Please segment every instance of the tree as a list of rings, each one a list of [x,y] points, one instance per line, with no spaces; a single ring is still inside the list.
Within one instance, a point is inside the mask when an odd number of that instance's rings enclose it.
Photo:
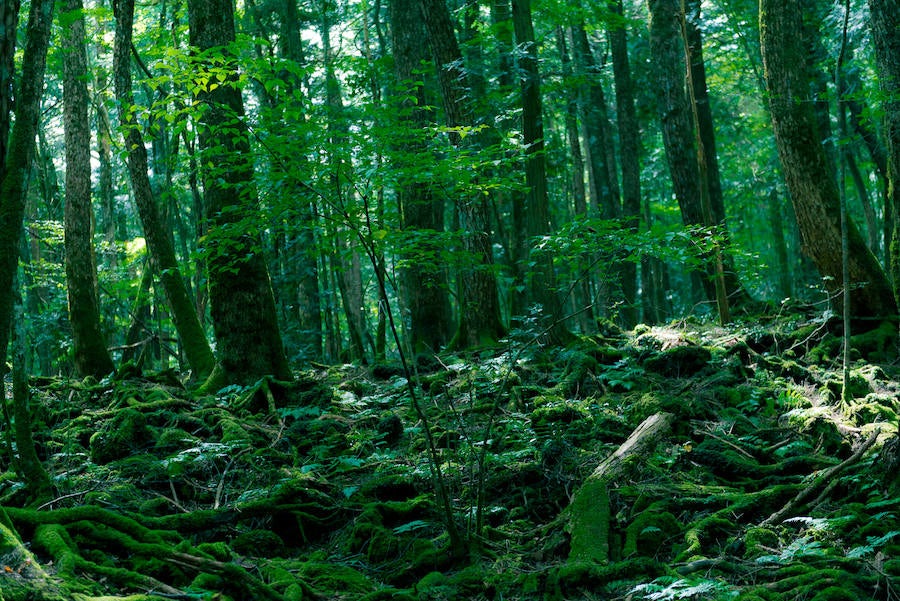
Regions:
[[[162,218],[151,188],[146,146],[138,122],[132,89],[131,62],[134,0],[115,0],[116,24],[113,65],[115,94],[119,102],[119,118],[122,125],[127,153],[127,164],[135,201],[144,231],[148,247],[157,273],[165,291],[174,324],[195,378],[204,380],[213,370],[215,360],[201,323],[192,303],[180,271],[170,236]]]
[[[398,96],[411,99],[401,103],[400,124],[408,133],[401,142],[402,146],[394,149],[394,166],[401,174],[397,194],[403,230],[415,240],[415,252],[424,251],[436,257],[440,251],[440,241],[431,242],[428,234],[442,232],[444,228],[444,203],[429,183],[416,176],[415,170],[418,163],[411,164],[427,151],[424,135],[428,120],[424,86],[415,83],[422,62],[427,60],[427,40],[418,0],[391,0],[389,7],[394,68]],[[449,342],[452,331],[452,317],[448,294],[447,270],[437,260],[419,261],[411,252],[403,273],[403,290],[410,316],[410,345],[414,353],[438,350]]]
[[[477,264],[463,269],[459,275],[460,284],[459,317],[456,334],[450,345],[464,348],[497,341],[504,335],[504,329],[500,321],[500,310],[496,279],[493,269],[493,259],[486,199],[481,195],[473,193],[472,197],[457,200],[457,210],[461,227],[464,233],[464,248]],[[467,96],[470,86],[445,0],[419,0],[437,72],[445,118],[450,128],[461,129],[473,128],[476,124]],[[473,134],[466,137],[466,146],[471,149],[477,149],[486,145],[484,128],[476,128]],[[463,146],[462,136],[451,132],[451,139],[456,146]]]
[[[114,366],[106,346],[105,337],[101,329],[98,302],[96,265],[92,241],[93,229],[91,206],[91,174],[90,155],[91,135],[88,118],[87,54],[82,0],[66,0],[60,19],[64,33],[64,119],[66,155],[65,188],[66,203],[65,212],[65,260],[69,315],[73,334],[75,366],[79,374],[101,377],[114,371]]]
[[[802,20],[806,10],[801,0],[760,0],[761,47],[769,96],[769,107],[778,152],[800,230],[804,251],[812,259],[823,278],[827,291],[839,295],[842,288],[841,235],[838,189],[818,131],[816,115],[808,93],[809,88]],[[848,222],[849,266],[852,311],[855,319],[882,319],[896,317],[896,304],[884,272],[852,221]]]
[[[0,189],[0,351],[5,357],[9,345],[11,321],[14,303],[13,283],[18,264],[19,248],[25,208],[25,191],[34,153],[47,53],[48,48],[53,4],[53,0],[34,0],[30,6],[26,42],[22,60],[22,70],[16,102],[16,118],[12,130],[5,166],[5,172]]]
[[[532,19],[530,0],[512,0],[512,14],[515,38],[520,50],[517,56],[517,62],[521,74],[520,87],[522,110],[522,139],[525,150],[525,178],[527,190],[524,203],[516,203],[513,209],[522,211],[523,215],[513,220],[524,224],[525,246],[518,254],[520,261],[526,261],[533,266],[531,272],[526,275],[527,302],[539,304],[549,321],[550,333],[555,342],[563,342],[572,335],[563,326],[562,309],[557,290],[557,282],[553,268],[552,257],[547,253],[536,254],[529,249],[533,239],[551,232],[550,211],[547,183],[540,73]],[[525,269],[520,268],[520,273],[526,273]]]
[[[900,31],[897,19],[900,12],[900,2],[896,0],[869,0],[872,36],[876,55],[881,89],[883,93],[885,136],[887,143],[887,159],[888,197],[886,201],[890,206],[893,217],[893,230],[890,251],[890,266],[895,299],[900,303]]]
[[[253,166],[248,135],[244,121],[244,108],[232,54],[227,46],[235,41],[234,9],[231,0],[188,0],[188,10],[191,46],[197,50],[198,84],[197,98],[200,104],[200,143],[206,211],[210,225],[206,242],[208,259],[210,311],[217,344],[218,372],[208,383],[212,387],[221,382],[248,384],[267,374],[286,381],[292,378],[280,335],[274,298],[258,229],[254,222],[257,198],[253,183]]]
[[[625,16],[622,0],[608,0],[607,4],[610,12],[607,28],[615,84],[616,112],[619,137],[619,147],[622,183],[622,210],[626,228],[633,233],[637,231],[640,222],[641,200],[640,167],[640,131],[635,108],[634,92],[629,61]],[[638,321],[638,302],[637,267],[635,263],[628,261],[622,268],[622,290],[625,303],[622,315],[627,326],[634,326]]]

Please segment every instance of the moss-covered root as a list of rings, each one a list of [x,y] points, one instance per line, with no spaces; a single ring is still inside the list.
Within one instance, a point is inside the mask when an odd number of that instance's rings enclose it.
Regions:
[[[64,601],[72,598],[67,594],[61,583],[53,579],[40,565],[34,556],[22,543],[15,532],[0,522],[0,571],[0,601]]]

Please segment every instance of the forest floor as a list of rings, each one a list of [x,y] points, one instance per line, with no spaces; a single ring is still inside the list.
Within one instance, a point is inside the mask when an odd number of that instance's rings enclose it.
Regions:
[[[900,600],[900,466],[897,439],[900,384],[895,336],[888,326],[855,339],[848,394],[842,401],[842,373],[836,325],[814,315],[781,316],[723,328],[690,320],[623,333],[613,328],[564,348],[546,348],[528,331],[515,332],[504,345],[474,354],[421,358],[416,367],[414,404],[400,365],[319,367],[290,384],[268,381],[196,399],[173,373],[93,381],[43,380],[32,382],[36,443],[56,496],[38,507],[28,506],[24,483],[12,468],[0,478],[0,601],[49,600],[440,600],[621,599]],[[6,431],[4,466],[13,449]]]

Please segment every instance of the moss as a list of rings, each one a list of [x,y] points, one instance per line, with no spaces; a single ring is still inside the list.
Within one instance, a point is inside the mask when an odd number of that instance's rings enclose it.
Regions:
[[[115,460],[125,458],[142,449],[149,446],[152,442],[152,434],[147,424],[147,420],[143,413],[131,408],[127,408],[117,411],[114,417],[101,427],[90,439],[90,450],[91,460],[98,465],[104,465]]]
[[[776,548],[780,545],[780,538],[777,532],[773,529],[762,527],[750,527],[743,536],[744,544],[744,557],[747,559],[755,559],[762,556],[771,554],[771,549]]]
[[[669,378],[686,377],[693,376],[706,367],[711,359],[711,354],[709,350],[701,346],[685,345],[687,346],[677,346],[654,354],[644,360],[643,367],[649,371]]]
[[[664,511],[656,511],[649,509],[639,513],[626,529],[625,541],[622,556],[627,557],[637,554],[653,558],[662,552],[662,546],[682,529],[681,525],[671,513]]]
[[[409,589],[400,589],[393,587],[387,586],[360,597],[360,601],[417,601],[418,597],[412,593]]]
[[[851,593],[843,587],[835,586],[831,586],[815,594],[811,601],[855,601],[860,598],[856,595]]]
[[[315,589],[325,591],[337,591],[355,598],[363,594],[370,592],[376,587],[369,578],[352,567],[333,562],[308,561],[302,564],[298,570],[299,577]]]
[[[548,569],[543,599],[556,601],[583,598],[586,591],[593,593],[604,591],[604,586],[623,581],[633,581],[645,578],[653,578],[664,574],[664,567],[660,563],[646,557],[639,557],[603,565],[592,562],[573,561]]]
[[[269,530],[253,530],[240,534],[231,541],[231,548],[236,552],[244,555],[262,557],[272,557],[284,555],[286,548],[284,542],[278,535]]]
[[[609,557],[610,501],[606,483],[600,479],[588,478],[576,494],[572,504],[568,507],[569,531],[571,538],[569,560],[576,562],[592,562],[605,563]]]

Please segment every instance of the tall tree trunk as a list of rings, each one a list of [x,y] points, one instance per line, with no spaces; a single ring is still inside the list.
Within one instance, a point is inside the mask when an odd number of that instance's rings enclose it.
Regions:
[[[0,182],[5,175],[5,165],[9,147],[9,139],[14,93],[14,79],[15,67],[14,63],[20,4],[20,0],[0,0],[0,26],[2,30],[0,37]]]
[[[477,261],[477,265],[462,269],[459,275],[460,285],[459,316],[457,331],[450,345],[464,348],[497,341],[504,335],[504,329],[500,321],[500,310],[496,278],[493,271],[493,260],[486,200],[477,193],[474,197],[456,200],[465,249]],[[471,108],[467,101],[468,89],[467,76],[462,64],[462,57],[454,32],[448,9],[445,0],[419,0],[437,72],[445,118],[450,128],[475,126]],[[484,135],[476,132],[466,138],[466,143],[477,147],[484,142]],[[459,145],[463,143],[459,135],[451,135],[454,144]]]
[[[195,378],[204,380],[213,370],[215,359],[180,272],[172,241],[159,210],[151,189],[147,152],[136,115],[132,109],[134,105],[130,59],[131,53],[134,10],[134,0],[115,0],[116,30],[113,67],[116,96],[120,105],[120,119],[123,126],[128,169],[135,201],[143,227],[148,247],[167,298],[174,324]]]
[[[808,78],[804,63],[806,56],[802,27],[804,6],[801,0],[760,0],[762,54],[769,93],[770,112],[778,151],[800,230],[804,249],[825,279],[826,289],[837,296],[842,290],[841,235],[838,189],[819,136],[815,112],[806,93]],[[880,319],[896,316],[896,304],[886,276],[852,221],[848,222],[849,268],[852,312],[855,319]]]
[[[674,191],[681,213],[683,222],[686,226],[713,225],[705,218],[702,203],[701,178],[694,134],[694,122],[690,100],[685,91],[686,66],[684,40],[682,34],[681,0],[648,0],[650,15],[650,47],[657,88],[658,111],[661,123],[666,156]],[[708,265],[700,279],[706,301],[714,301],[716,297],[712,268]]]
[[[615,85],[616,110],[619,138],[619,146],[622,180],[622,210],[625,227],[632,233],[636,233],[639,227],[641,206],[640,159],[640,131],[635,108],[634,92],[629,62],[624,10],[622,0],[608,0],[608,6],[612,14],[607,29],[610,47]],[[637,278],[637,264],[632,261],[626,261],[622,267],[621,276],[621,283],[624,302],[622,317],[626,327],[632,327],[638,322],[639,314]]]
[[[210,226],[207,238],[211,251],[208,259],[210,311],[216,339],[219,364],[225,382],[248,384],[267,374],[286,380],[293,379],[280,335],[273,292],[257,226],[246,226],[246,219],[252,224],[257,202],[253,181],[253,166],[248,135],[243,121],[244,109],[235,71],[227,46],[235,40],[234,7],[231,0],[188,0],[190,43],[200,54],[201,59],[212,49],[229,64],[225,80],[217,87],[210,85],[198,92],[197,97],[203,107],[200,118],[200,144],[202,160],[205,201]],[[208,389],[219,383],[218,378],[210,378]]]
[[[13,284],[18,262],[20,242],[26,201],[27,180],[32,166],[46,63],[52,18],[53,0],[32,0],[26,33],[26,41],[22,61],[22,72],[16,100],[16,118],[12,130],[6,161],[6,168],[0,189],[0,352],[5,357],[8,350],[14,302]]]
[[[424,87],[415,83],[416,71],[427,57],[427,45],[426,32],[417,0],[391,0],[389,6],[394,62],[394,71],[400,93],[416,100],[403,103],[401,126],[414,130],[403,145],[401,157],[416,157],[427,151],[423,133],[428,124],[427,103]],[[448,343],[452,332],[452,318],[446,270],[438,261],[423,261],[417,258],[414,250],[405,262],[403,273],[403,291],[410,318],[409,338],[413,353],[435,352]],[[444,228],[444,204],[439,194],[434,194],[431,186],[414,176],[415,165],[406,164],[398,157],[396,166],[401,175],[397,193],[401,216],[401,226],[425,247],[417,250],[438,256],[440,242],[432,243],[427,236],[427,232],[442,232]]]
[[[525,276],[528,302],[540,305],[552,339],[558,342],[564,341],[572,335],[566,330],[562,316],[562,310],[551,256],[544,252],[536,256],[530,246],[533,239],[552,232],[547,182],[540,72],[532,20],[530,0],[512,0],[512,9],[515,38],[519,49],[517,60],[521,78],[520,85],[522,108],[522,134],[525,151],[525,181],[527,189],[524,207],[517,203],[513,210],[523,210],[525,230],[528,249],[520,254],[520,259],[531,265],[531,274],[525,269],[519,269]]]
[[[872,36],[874,43],[881,87],[884,93],[885,137],[887,141],[887,155],[888,193],[887,202],[890,206],[893,217],[893,230],[890,248],[890,268],[893,281],[893,291],[896,299],[900,299],[900,29],[898,29],[898,14],[900,14],[900,0],[869,0]]]
[[[63,86],[65,153],[66,157],[65,186],[66,201],[64,226],[66,255],[65,260],[69,315],[73,334],[74,359],[77,372],[82,376],[92,375],[99,378],[115,371],[100,324],[96,264],[93,246],[93,218],[91,206],[91,176],[90,153],[91,137],[88,118],[87,55],[82,0],[66,0],[61,18],[66,24],[64,28],[64,79]]]

